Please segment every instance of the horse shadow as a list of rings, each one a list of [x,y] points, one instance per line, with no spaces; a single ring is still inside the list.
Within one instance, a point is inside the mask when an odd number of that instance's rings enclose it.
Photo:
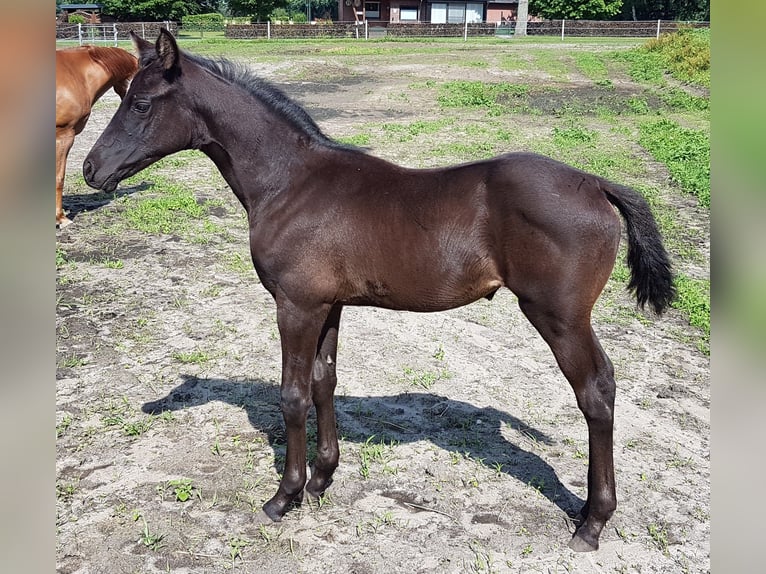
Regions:
[[[490,407],[481,408],[430,392],[405,392],[388,396],[334,396],[339,435],[344,439],[362,444],[374,436],[376,440],[399,444],[426,440],[450,452],[476,460],[535,488],[570,517],[576,516],[584,501],[562,484],[553,468],[539,456],[507,440],[501,432],[505,424],[535,442],[551,445],[552,441],[548,436],[512,415]],[[159,400],[144,403],[142,412],[155,415],[202,405],[214,401],[221,401],[244,409],[253,428],[263,432],[275,454],[275,466],[280,472],[285,450],[284,426],[279,406],[280,393],[278,384],[262,380],[234,381],[182,375],[184,381]],[[312,409],[306,431],[311,435],[315,417]]]
[[[80,214],[99,209],[122,197],[131,195],[151,188],[153,184],[149,182],[143,182],[134,186],[126,186],[120,187],[113,192],[95,191],[87,193],[79,193],[67,194],[65,189],[62,199],[63,208],[69,219],[73,221]]]

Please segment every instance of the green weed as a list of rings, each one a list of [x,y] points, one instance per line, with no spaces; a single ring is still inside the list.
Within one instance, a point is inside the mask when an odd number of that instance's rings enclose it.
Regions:
[[[191,479],[183,478],[167,481],[167,488],[171,489],[175,495],[176,501],[185,502],[191,498],[195,491],[193,484]]]

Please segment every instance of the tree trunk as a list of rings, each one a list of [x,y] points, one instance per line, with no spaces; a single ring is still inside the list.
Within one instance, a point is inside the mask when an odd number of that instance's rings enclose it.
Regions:
[[[518,11],[516,24],[515,28],[514,35],[519,36],[527,36],[528,4],[528,0],[519,0],[518,5]]]

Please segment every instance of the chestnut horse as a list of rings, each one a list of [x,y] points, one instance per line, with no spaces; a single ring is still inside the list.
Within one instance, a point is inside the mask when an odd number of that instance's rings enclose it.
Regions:
[[[62,200],[67,158],[75,138],[84,128],[90,115],[92,106],[108,89],[113,88],[121,98],[126,94],[130,80],[137,70],[138,66],[136,57],[122,49],[110,47],[82,46],[73,48],[56,50],[56,226],[62,227],[70,223],[63,210]]]
[[[199,149],[213,160],[248,214],[251,257],[262,284],[274,296],[282,352],[281,407],[286,427],[287,447],[284,471],[277,493],[262,507],[258,520],[278,521],[305,494],[320,496],[330,484],[339,459],[334,402],[338,331],[343,305],[365,305],[424,312],[445,310],[490,297],[503,286],[515,293],[523,313],[549,345],[584,414],[589,434],[588,494],[570,547],[578,551],[597,550],[601,531],[616,507],[613,455],[613,414],[615,391],[613,368],[591,326],[591,310],[613,270],[621,235],[619,211],[627,226],[630,284],[641,307],[648,302],[659,315],[675,295],[669,259],[647,202],[631,189],[539,155],[521,152],[451,167],[419,170],[404,168],[328,138],[301,107],[249,71],[224,60],[213,61],[181,52],[171,34],[163,30],[154,45],[134,36],[141,66],[116,114],[89,153],[83,167],[87,184],[112,192],[119,182],[167,155],[185,149]],[[317,454],[307,483],[306,420],[312,403],[317,412]]]

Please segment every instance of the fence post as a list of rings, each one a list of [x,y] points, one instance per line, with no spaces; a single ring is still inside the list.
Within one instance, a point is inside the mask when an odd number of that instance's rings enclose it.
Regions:
[[[145,23],[143,22],[141,23],[142,31],[142,39],[146,39],[145,30]]]
[[[271,38],[270,24],[270,20],[267,20],[267,39],[270,40]]]
[[[656,38],[659,38],[660,35],[661,19],[658,19],[657,23]]]
[[[82,24],[80,23],[77,24],[78,28],[78,35],[79,45],[82,45],[83,43],[82,30]]]
[[[565,19],[562,19],[561,26],[561,39],[563,42],[565,35]]]
[[[114,41],[114,45],[115,47],[118,46],[118,33],[116,23],[113,23]]]
[[[464,41],[467,41],[468,29],[468,20],[466,16],[465,20],[464,31]]]
[[[365,17],[364,23],[365,27],[365,39],[368,40],[369,38],[368,21]]]

